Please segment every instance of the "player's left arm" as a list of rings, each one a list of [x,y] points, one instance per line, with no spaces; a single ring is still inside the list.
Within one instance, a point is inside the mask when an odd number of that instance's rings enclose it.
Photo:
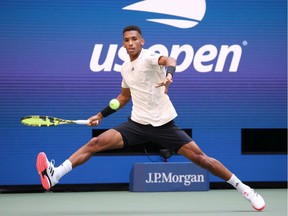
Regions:
[[[172,79],[174,74],[176,70],[176,59],[171,57],[164,56],[160,56],[162,57],[159,57],[158,62],[159,65],[162,65],[166,67],[166,76],[165,80],[159,83],[158,83],[156,87],[166,86],[165,87],[165,93],[169,92],[168,91],[169,84],[170,85],[173,81]]]

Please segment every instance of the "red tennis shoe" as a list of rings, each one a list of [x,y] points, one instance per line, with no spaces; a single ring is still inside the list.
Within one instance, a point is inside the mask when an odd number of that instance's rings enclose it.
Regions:
[[[48,160],[45,153],[44,152],[40,152],[37,157],[36,166],[38,173],[39,173],[42,185],[46,190],[48,190],[56,184],[58,183],[58,182],[55,176],[55,170],[54,165],[55,161],[53,159],[50,163]]]

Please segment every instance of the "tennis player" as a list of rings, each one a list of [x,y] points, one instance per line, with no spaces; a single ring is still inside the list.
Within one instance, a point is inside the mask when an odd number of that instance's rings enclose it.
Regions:
[[[108,130],[97,137],[93,138],[74,153],[58,167],[54,167],[54,160],[49,162],[44,151],[38,154],[36,165],[43,186],[47,191],[56,184],[66,174],[76,167],[84,163],[97,152],[105,150],[123,148],[126,144],[127,146],[136,145],[148,141],[152,141],[179,154],[184,156],[199,166],[209,171],[214,175],[226,181],[237,189],[252,205],[256,210],[260,211],[265,208],[265,203],[263,198],[251,188],[243,183],[219,161],[206,155],[191,138],[182,130],[175,125],[174,118],[178,115],[167,94],[169,85],[172,83],[172,79],[175,72],[176,59],[155,53],[143,48],[144,40],[142,36],[141,29],[137,26],[128,26],[123,29],[123,47],[125,47],[129,56],[129,60],[125,61],[122,66],[121,71],[122,79],[121,92],[117,97],[120,103],[119,109],[132,100],[133,105],[131,115],[127,122],[112,129]],[[89,118],[89,126],[96,126],[106,117],[114,113],[116,111],[107,106],[99,113]]]

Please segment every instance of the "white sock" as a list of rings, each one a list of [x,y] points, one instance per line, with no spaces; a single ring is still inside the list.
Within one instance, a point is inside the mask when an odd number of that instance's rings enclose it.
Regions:
[[[56,168],[55,169],[56,177],[57,181],[60,179],[66,174],[72,170],[72,164],[68,159],[64,161],[61,165]]]
[[[239,193],[240,192],[242,194],[246,191],[250,189],[250,187],[241,182],[234,174],[232,176],[227,182],[237,189]]]

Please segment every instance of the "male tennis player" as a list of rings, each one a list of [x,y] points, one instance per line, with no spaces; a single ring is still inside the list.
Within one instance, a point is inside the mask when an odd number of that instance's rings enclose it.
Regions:
[[[172,83],[172,78],[175,72],[176,59],[155,53],[143,48],[144,42],[140,28],[136,26],[126,26],[123,31],[123,45],[126,49],[130,59],[124,62],[121,69],[122,81],[121,85],[122,89],[117,98],[120,103],[120,108],[124,106],[131,98],[133,104],[131,116],[126,123],[108,130],[97,137],[93,138],[73,154],[58,167],[54,167],[54,162],[49,162],[44,152],[38,154],[36,165],[43,187],[47,190],[54,186],[63,176],[74,168],[86,162],[90,157],[96,153],[104,150],[122,148],[126,145],[136,145],[144,142],[151,141],[158,143],[163,147],[171,150],[186,157],[194,163],[226,181],[237,189],[252,205],[258,211],[265,209],[265,203],[263,198],[248,186],[244,184],[219,161],[204,154],[195,142],[182,130],[177,127],[173,120],[177,114],[167,94],[169,85]],[[108,106],[100,112],[89,119],[89,126],[96,126],[106,117],[116,112]],[[164,70],[165,65],[166,71]]]

